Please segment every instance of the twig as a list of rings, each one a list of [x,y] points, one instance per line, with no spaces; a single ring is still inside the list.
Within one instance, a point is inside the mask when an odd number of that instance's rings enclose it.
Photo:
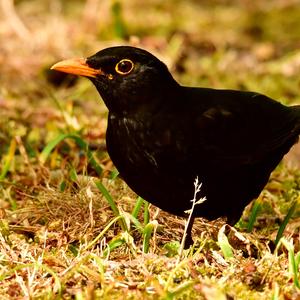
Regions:
[[[190,210],[186,211],[189,215],[185,225],[185,229],[183,235],[183,236],[180,247],[179,254],[177,261],[177,265],[180,262],[183,252],[186,239],[187,235],[188,229],[192,220],[194,219],[193,214],[195,206],[202,203],[206,200],[206,197],[203,197],[198,200],[196,199],[197,197],[198,192],[199,193],[201,189],[202,183],[199,183],[198,176],[197,176],[194,183],[194,187],[195,187],[194,191],[194,195],[192,200],[190,201],[192,202],[192,206]]]

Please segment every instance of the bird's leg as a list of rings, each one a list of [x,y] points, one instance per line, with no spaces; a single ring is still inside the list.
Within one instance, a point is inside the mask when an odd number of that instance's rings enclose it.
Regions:
[[[186,229],[186,233],[184,237],[183,238],[185,237],[184,245],[184,249],[188,249],[193,243],[192,235],[192,231],[193,225],[195,218],[194,216],[191,216],[190,221],[187,228]]]

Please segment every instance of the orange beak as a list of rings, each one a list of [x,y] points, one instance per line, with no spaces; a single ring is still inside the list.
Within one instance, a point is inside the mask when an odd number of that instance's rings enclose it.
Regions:
[[[97,75],[100,75],[104,73],[100,70],[94,69],[88,66],[86,62],[86,59],[82,58],[79,58],[75,59],[70,59],[61,61],[55,64],[50,69],[66,73],[83,76],[88,77],[96,78]]]

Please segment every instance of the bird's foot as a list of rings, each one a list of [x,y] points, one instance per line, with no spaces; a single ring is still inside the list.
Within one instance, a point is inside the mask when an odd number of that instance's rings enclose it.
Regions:
[[[186,238],[184,242],[184,248],[185,250],[190,248],[190,246],[192,246],[194,242],[192,238],[191,234],[187,234]]]

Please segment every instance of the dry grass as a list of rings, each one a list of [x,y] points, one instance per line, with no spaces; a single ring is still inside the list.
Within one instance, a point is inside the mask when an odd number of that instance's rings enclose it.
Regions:
[[[81,80],[52,78],[48,71],[49,66],[61,58],[88,55],[109,45],[130,44],[146,48],[167,62],[175,76],[180,82],[191,85],[248,89],[264,93],[288,103],[299,103],[299,73],[300,65],[299,42],[300,26],[298,1],[291,1],[201,1],[187,1],[165,2],[153,0],[141,3],[135,0],[126,1],[121,7],[120,14],[113,11],[117,1],[86,0],[66,1],[59,0],[25,1],[0,0],[0,177],[0,299],[7,299],[272,299],[298,299],[300,295],[294,276],[298,277],[298,271],[291,273],[291,257],[285,246],[280,246],[274,254],[271,250],[279,225],[299,191],[299,172],[293,165],[299,165],[298,150],[294,156],[276,170],[262,197],[262,210],[251,233],[246,233],[245,228],[251,206],[247,208],[238,229],[232,229],[228,236],[234,257],[225,259],[218,242],[218,231],[224,223],[220,220],[209,223],[197,219],[193,232],[196,245],[189,251],[185,251],[181,262],[177,263],[178,244],[183,234],[185,220],[169,215],[150,205],[150,218],[155,228],[148,253],[143,253],[143,235],[133,224],[129,214],[135,205],[136,195],[119,179],[111,179],[114,168],[105,150],[106,109],[88,81]],[[87,163],[86,156],[72,140],[66,140],[58,145],[44,164],[38,157],[48,142],[61,133],[75,133],[88,142],[97,161],[104,170],[101,179],[116,202],[129,228],[128,232],[122,230],[107,202],[95,185],[97,174]],[[285,236],[293,241],[295,257],[299,249],[299,208],[285,231]],[[108,244],[112,241],[121,242],[119,247],[108,252]],[[143,223],[142,211],[138,219]]]

